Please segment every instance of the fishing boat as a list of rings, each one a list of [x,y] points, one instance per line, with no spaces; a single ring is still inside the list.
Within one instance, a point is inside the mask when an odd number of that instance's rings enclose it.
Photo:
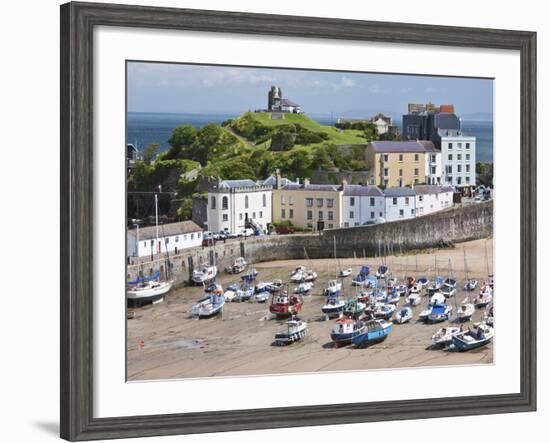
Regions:
[[[237,258],[236,258],[231,266],[226,267],[225,271],[230,274],[238,274],[242,272],[246,269],[247,263],[243,257],[239,257]]]
[[[328,285],[324,292],[324,295],[327,296],[331,294],[336,294],[340,292],[342,288],[342,283],[337,281],[338,280],[330,280],[329,282],[328,280]]]
[[[421,311],[417,320],[425,322],[428,318],[431,313],[433,308],[433,304],[429,303],[424,310]]]
[[[313,287],[313,283],[309,282],[303,282],[298,285],[298,286],[294,288],[294,293],[299,294],[305,294],[309,292],[312,288]]]
[[[353,337],[352,337],[351,341],[354,346],[359,347],[367,346],[371,344],[379,342],[385,339],[389,334],[392,330],[392,323],[386,321],[382,319],[377,319],[375,320],[370,320],[365,323],[365,329],[359,334]]]
[[[449,320],[452,313],[452,306],[444,304],[439,304],[433,306],[431,311],[426,320],[431,323],[438,323],[444,321]]]
[[[156,303],[162,301],[171,288],[173,283],[172,281],[148,280],[147,281],[143,281],[127,289],[127,303],[129,307],[139,307],[147,303]]]
[[[475,324],[466,331],[460,332],[452,337],[452,341],[450,346],[450,350],[459,351],[466,351],[486,345],[491,341],[494,336],[494,332],[493,328],[483,322]]]
[[[411,308],[406,306],[400,309],[396,312],[394,321],[398,324],[403,324],[409,322],[412,318],[413,312]]]
[[[432,335],[432,346],[437,347],[442,347],[447,345],[451,343],[453,336],[460,332],[460,328],[456,327],[442,327],[437,332]]]
[[[340,292],[326,294],[325,304],[321,308],[322,313],[326,315],[329,318],[334,318],[339,316],[343,313],[346,303],[345,301],[340,298]]]
[[[336,321],[331,333],[330,337],[337,347],[343,346],[351,344],[352,340],[355,336],[359,335],[365,330],[365,326],[364,322],[357,320],[353,318],[341,318]]]
[[[199,270],[194,270],[192,274],[192,278],[191,279],[193,283],[201,285],[209,282],[215,279],[218,271],[216,266],[206,266]]]
[[[254,300],[258,303],[264,303],[268,300],[271,295],[271,293],[267,291],[261,291],[263,292],[256,293],[254,296]]]
[[[377,278],[381,279],[385,278],[388,274],[388,267],[384,265],[380,265],[377,270],[376,275]]]
[[[465,298],[460,306],[457,310],[456,319],[461,322],[467,321],[470,320],[473,315],[475,311],[475,307],[474,304],[467,302],[470,301],[466,298]]]
[[[225,300],[228,302],[232,302],[235,298],[237,296],[238,286],[237,284],[230,284],[226,289],[224,293]]]
[[[374,310],[373,314],[375,318],[380,319],[390,319],[395,311],[396,311],[396,306],[391,304],[383,303],[376,303],[374,306]]]
[[[355,318],[359,318],[359,317],[364,311],[366,307],[366,304],[356,299],[351,299],[346,301],[343,312],[344,316]]]
[[[493,296],[493,291],[488,283],[487,283],[482,287],[481,287],[478,295],[474,300],[474,304],[476,308],[479,308],[487,306],[488,304],[492,302]]]
[[[295,294],[289,296],[287,290],[282,288],[273,294],[270,305],[269,310],[272,314],[274,314],[279,318],[288,317],[293,315],[297,315],[301,310],[303,304],[303,300],[302,296]]]
[[[225,298],[223,294],[219,290],[209,294],[200,299],[196,304],[192,306],[192,315],[200,319],[204,318],[208,318],[220,313],[222,310],[225,303]]]
[[[284,345],[288,345],[304,338],[306,334],[307,328],[307,322],[300,320],[295,319],[291,319],[286,322],[286,329],[280,332],[275,335],[275,343],[280,346]]]
[[[352,272],[352,268],[347,268],[349,269],[342,270],[339,272],[338,277],[341,278],[345,278],[351,275],[353,271]]]

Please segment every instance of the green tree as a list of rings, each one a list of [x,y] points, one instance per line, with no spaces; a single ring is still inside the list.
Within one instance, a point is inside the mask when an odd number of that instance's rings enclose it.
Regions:
[[[160,143],[151,143],[146,146],[146,147],[143,154],[143,161],[147,164],[151,164],[158,152],[160,147]]]
[[[195,128],[190,125],[180,125],[174,129],[171,136],[168,141],[171,147],[171,149],[162,157],[168,160],[171,159],[185,158],[193,144],[197,141],[197,134]]]

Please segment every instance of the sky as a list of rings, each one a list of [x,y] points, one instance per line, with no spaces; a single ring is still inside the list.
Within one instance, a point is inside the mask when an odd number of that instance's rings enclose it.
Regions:
[[[372,113],[382,112],[398,115],[406,113],[408,103],[454,104],[457,115],[468,118],[480,113],[492,115],[493,103],[493,80],[486,79],[344,72],[195,65],[158,63],[128,62],[128,112],[202,113],[239,114],[249,110],[265,109],[267,105],[267,92],[272,85],[280,86],[283,96],[299,104],[307,115],[341,115],[370,117]]]

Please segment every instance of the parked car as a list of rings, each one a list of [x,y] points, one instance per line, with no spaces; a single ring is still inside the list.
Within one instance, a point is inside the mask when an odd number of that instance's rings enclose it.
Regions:
[[[228,239],[229,238],[235,238],[239,237],[239,234],[227,231],[224,231]]]
[[[215,239],[211,236],[203,236],[202,246],[205,247],[211,246],[215,245]]]
[[[243,228],[241,235],[245,237],[251,236],[255,235],[255,233],[253,229],[249,228],[245,228],[244,230]]]

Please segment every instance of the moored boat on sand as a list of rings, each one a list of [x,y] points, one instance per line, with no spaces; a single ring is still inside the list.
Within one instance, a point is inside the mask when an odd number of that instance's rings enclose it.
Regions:
[[[280,332],[275,335],[275,344],[280,345],[288,345],[304,338],[306,334],[307,328],[307,322],[300,320],[295,319],[291,319],[286,322],[286,329]]]
[[[371,344],[379,342],[385,339],[389,334],[392,330],[392,323],[381,319],[375,320],[370,320],[365,323],[365,330],[359,334],[353,337],[351,341],[354,346],[359,347],[367,346]]]

